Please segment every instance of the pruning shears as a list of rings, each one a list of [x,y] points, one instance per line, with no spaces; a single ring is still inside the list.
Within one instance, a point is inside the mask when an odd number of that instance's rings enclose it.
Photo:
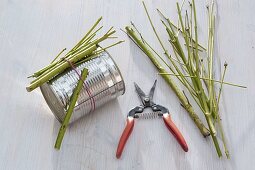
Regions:
[[[154,103],[153,101],[153,97],[156,85],[157,80],[155,80],[154,84],[150,90],[150,91],[149,95],[146,95],[136,83],[134,83],[136,91],[142,103],[142,105],[136,107],[130,110],[127,116],[126,125],[126,126],[120,138],[118,146],[116,153],[116,158],[120,158],[123,151],[125,145],[133,129],[135,121],[134,119],[143,118],[151,118],[162,117],[165,124],[168,129],[173,135],[184,151],[186,152],[188,151],[188,147],[186,142],[183,136],[176,126],[172,120],[170,116],[169,110],[165,107]],[[143,112],[145,108],[151,108],[153,112],[151,113],[143,113]]]

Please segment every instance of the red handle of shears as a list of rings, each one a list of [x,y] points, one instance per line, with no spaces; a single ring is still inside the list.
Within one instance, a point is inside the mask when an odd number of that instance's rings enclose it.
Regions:
[[[181,133],[171,119],[170,114],[163,114],[163,118],[164,122],[168,129],[174,136],[185,152],[189,151],[188,150],[188,147],[186,142],[184,138]]]
[[[134,125],[134,118],[132,117],[128,117],[126,122],[126,126],[123,132],[119,141],[118,147],[116,153],[116,157],[119,158],[120,158],[121,155],[127,141],[133,129]]]

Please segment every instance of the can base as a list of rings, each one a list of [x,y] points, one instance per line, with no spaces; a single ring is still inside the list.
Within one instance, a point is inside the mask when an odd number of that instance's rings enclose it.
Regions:
[[[40,89],[44,98],[45,98],[46,102],[56,118],[61,124],[64,118],[59,117],[59,115],[64,115],[65,111],[62,104],[58,99],[56,95],[52,89],[51,88],[49,84],[46,83],[41,86],[40,85]]]

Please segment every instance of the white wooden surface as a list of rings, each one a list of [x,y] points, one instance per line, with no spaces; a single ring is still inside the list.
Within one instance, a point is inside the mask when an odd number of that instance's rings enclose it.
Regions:
[[[34,170],[63,169],[119,170],[134,169],[140,170],[173,169],[255,169],[255,143],[255,106],[254,102],[255,94],[255,56],[255,21],[254,17],[255,1],[251,0],[226,0],[217,2],[218,21],[217,26],[217,40],[216,53],[220,58],[219,63],[223,66],[224,60],[228,61],[229,67],[227,71],[226,80],[247,85],[249,89],[245,90],[225,86],[222,101],[223,123],[228,140],[231,156],[230,160],[217,158],[211,139],[203,139],[174,94],[161,77],[157,76],[156,71],[146,56],[137,48],[127,38],[119,29],[134,21],[144,35],[155,47],[159,47],[144,13],[141,2],[136,0],[96,0],[79,0],[75,1],[61,0],[0,0],[0,7],[0,100],[0,137],[0,169],[15,169]],[[107,27],[114,26],[118,31],[119,38],[127,41],[123,44],[110,50],[121,70],[126,83],[126,91],[125,95],[94,112],[70,127],[66,134],[60,151],[54,150],[54,144],[60,124],[56,121],[38,89],[30,93],[26,92],[25,87],[29,82],[27,76],[50,62],[63,46],[69,48],[79,40],[89,27],[99,16],[104,16],[103,25]],[[119,137],[125,125],[125,118],[129,109],[137,105],[139,101],[134,91],[133,82],[136,81],[146,92],[157,77],[158,83],[154,98],[156,102],[168,107],[172,113],[172,117],[185,136],[190,149],[188,153],[183,152],[160,120],[142,120],[137,122],[120,161],[115,158],[115,153]],[[176,10],[175,1],[159,0],[147,0],[147,5],[159,30],[162,29],[158,16],[153,9],[159,8],[176,21]],[[197,0],[200,40],[205,44],[206,29],[205,8],[205,2]],[[166,36],[165,31],[160,31],[161,36]]]

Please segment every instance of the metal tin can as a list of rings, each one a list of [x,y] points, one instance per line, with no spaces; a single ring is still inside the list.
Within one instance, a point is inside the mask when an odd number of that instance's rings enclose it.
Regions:
[[[81,91],[73,112],[70,122],[71,123],[75,121],[85,115],[89,113],[111,100],[116,98],[121,95],[125,93],[125,85],[119,69],[114,61],[108,52],[104,52],[100,54],[100,55],[93,59],[83,63],[77,66],[76,70],[80,71],[87,67],[89,74],[85,81],[84,85]],[[47,83],[43,84],[40,88],[43,95],[49,107],[59,121],[62,122],[64,119],[69,102],[74,89],[76,86],[79,79],[79,75],[74,70],[70,69],[57,76],[51,80]]]

